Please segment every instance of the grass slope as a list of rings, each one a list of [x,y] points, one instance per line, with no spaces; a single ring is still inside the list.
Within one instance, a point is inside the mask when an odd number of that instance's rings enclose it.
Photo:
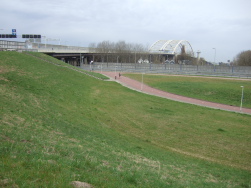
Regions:
[[[250,116],[195,106],[171,101],[157,97],[147,95],[125,88],[114,82],[108,82],[96,79],[62,66],[57,66],[27,55],[15,52],[0,52],[0,102],[1,106],[0,133],[1,144],[0,149],[0,187],[71,187],[69,182],[78,180],[89,183],[96,187],[250,187],[251,167],[250,163],[251,155],[250,145],[251,137]],[[51,57],[39,54],[45,59],[51,59]],[[64,65],[60,61],[56,62]]]
[[[178,76],[154,75],[144,75],[144,83],[145,83],[155,88],[172,93],[193,98],[195,98],[213,102],[231,105],[236,106],[240,106],[242,91],[240,86],[244,86],[244,90],[243,107],[251,108],[251,80],[240,79],[238,80],[234,79],[214,78],[200,77]],[[142,81],[142,75],[138,74],[127,74],[126,76],[139,81]]]

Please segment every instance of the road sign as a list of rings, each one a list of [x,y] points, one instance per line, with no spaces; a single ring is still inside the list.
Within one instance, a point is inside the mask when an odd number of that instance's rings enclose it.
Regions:
[[[12,29],[12,35],[16,35],[16,29]]]
[[[41,35],[31,34],[24,34],[23,33],[22,38],[41,38]]]
[[[8,34],[0,34],[0,38],[16,38],[16,35]]]

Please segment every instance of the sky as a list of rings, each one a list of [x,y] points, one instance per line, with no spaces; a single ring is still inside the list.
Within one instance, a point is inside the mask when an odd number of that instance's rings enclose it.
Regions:
[[[251,0],[145,0],[10,0],[1,0],[0,11],[0,34],[11,34],[12,29],[16,29],[17,35],[28,34],[40,34],[52,39],[60,39],[62,45],[72,45],[88,47],[90,43],[98,43],[104,41],[117,42],[122,40],[128,43],[135,43],[150,47],[155,42],[159,40],[185,40],[189,42],[192,47],[194,52],[201,51],[200,56],[211,62],[222,62],[232,61],[240,52],[247,50],[251,50]]]

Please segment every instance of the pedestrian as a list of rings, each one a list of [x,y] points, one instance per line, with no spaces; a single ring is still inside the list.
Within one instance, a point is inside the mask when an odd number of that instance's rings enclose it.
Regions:
[[[121,76],[120,72],[119,74],[119,78]]]

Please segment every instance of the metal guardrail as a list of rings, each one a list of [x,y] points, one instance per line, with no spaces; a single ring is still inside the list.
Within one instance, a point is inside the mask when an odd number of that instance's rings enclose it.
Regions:
[[[90,48],[86,47],[69,46],[63,45],[46,44],[42,43],[21,42],[15,41],[14,41],[0,40],[0,50],[9,51],[35,51],[45,53],[90,53]]]
[[[48,48],[38,48],[37,50],[38,52],[47,53],[89,53],[89,50],[87,49],[69,49],[71,48],[67,49],[68,48],[64,49],[52,48],[46,47]]]

